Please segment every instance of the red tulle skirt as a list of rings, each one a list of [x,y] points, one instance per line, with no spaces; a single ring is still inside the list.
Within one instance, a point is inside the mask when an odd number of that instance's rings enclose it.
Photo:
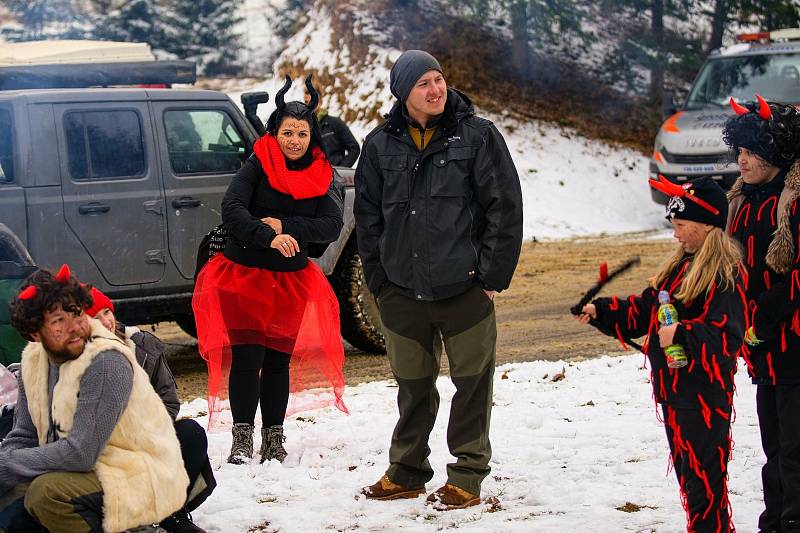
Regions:
[[[229,260],[221,252],[210,259],[198,275],[192,303],[197,328],[199,350],[208,367],[209,429],[213,426],[224,401],[228,396],[228,378],[231,365],[231,345],[254,344],[290,354],[290,398],[286,416],[301,411],[334,405],[343,412],[349,413],[342,399],[345,384],[343,373],[344,353],[340,333],[339,308],[335,294],[320,268],[312,261],[301,271],[279,272],[242,266]]]

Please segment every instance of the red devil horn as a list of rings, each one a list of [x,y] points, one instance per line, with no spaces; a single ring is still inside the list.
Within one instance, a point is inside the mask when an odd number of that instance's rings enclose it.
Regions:
[[[735,113],[740,116],[746,114],[750,112],[747,108],[739,104],[735,101],[733,97],[731,97],[730,100],[730,104]]]
[[[608,266],[606,262],[602,262],[600,265],[599,270],[599,283],[604,283],[608,281]]]
[[[756,93],[756,97],[759,105],[758,114],[763,120],[768,120],[772,118],[772,114],[769,105],[766,100],[762,97]]]
[[[56,274],[55,278],[59,283],[64,284],[68,282],[71,276],[70,267],[66,264],[62,264],[62,265]]]
[[[683,187],[672,182],[662,175],[659,174],[659,179],[658,181],[651,179],[648,180],[651,187],[664,193],[668,196],[677,196],[682,197],[686,195],[686,191]]]
[[[38,293],[38,288],[34,285],[29,285],[23,290],[19,293],[18,298],[21,300],[29,300],[36,297]]]

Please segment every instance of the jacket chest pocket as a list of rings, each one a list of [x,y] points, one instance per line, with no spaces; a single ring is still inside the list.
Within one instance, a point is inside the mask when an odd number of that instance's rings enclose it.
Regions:
[[[409,196],[408,156],[405,154],[397,155],[382,155],[378,156],[378,162],[383,179],[382,202],[387,204],[408,202]]]
[[[450,147],[445,151],[432,155],[434,170],[431,181],[431,196],[450,197],[461,197],[469,195],[470,185],[470,179],[478,147],[468,146],[459,146],[457,147]]]

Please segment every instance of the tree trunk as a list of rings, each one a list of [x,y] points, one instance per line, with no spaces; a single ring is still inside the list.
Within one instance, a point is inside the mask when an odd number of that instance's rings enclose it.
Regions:
[[[519,76],[523,79],[531,79],[529,49],[527,0],[513,0],[509,6],[511,18],[512,42],[512,66]]]
[[[663,16],[664,4],[663,0],[653,0],[651,9],[652,13],[652,19],[651,28],[655,50],[655,56],[651,70],[650,98],[659,105],[663,96],[664,72],[663,55]]]
[[[716,49],[721,48],[724,33],[728,19],[727,13],[728,7],[728,0],[716,0],[711,23],[712,31],[707,47],[706,52],[707,54]]]

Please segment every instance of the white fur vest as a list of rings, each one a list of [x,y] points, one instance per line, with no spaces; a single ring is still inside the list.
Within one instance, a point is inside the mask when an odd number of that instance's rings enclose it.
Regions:
[[[137,363],[134,355],[126,345],[101,325],[99,321],[89,318],[92,336],[80,357],[60,365],[59,379],[54,389],[52,404],[48,402],[49,358],[41,343],[30,342],[22,354],[22,373],[30,414],[37,431],[40,445],[45,444],[50,420],[49,411],[60,438],[66,437],[71,430],[76,410],[81,377],[95,356],[104,351],[115,351],[124,355],[133,367],[133,385],[129,399],[105,447],[101,452],[95,465],[95,470],[103,489],[103,527],[105,531],[116,532],[134,527],[158,522],[184,506],[188,481],[173,423],[161,400],[151,386],[147,375]]]

